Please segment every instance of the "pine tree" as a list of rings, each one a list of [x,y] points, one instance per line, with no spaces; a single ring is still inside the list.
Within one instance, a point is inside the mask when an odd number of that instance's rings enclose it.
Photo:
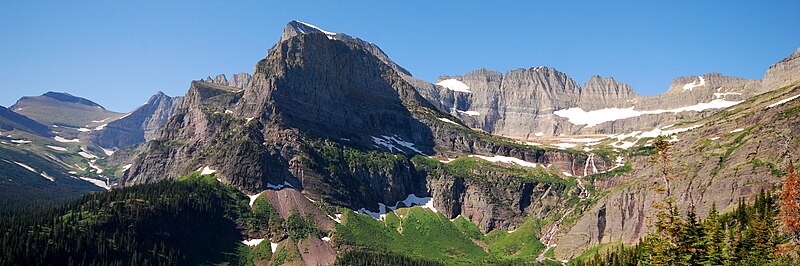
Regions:
[[[800,182],[794,170],[793,164],[790,160],[788,164],[787,174],[780,197],[780,217],[783,225],[783,229],[790,234],[796,243],[800,238]]]
[[[705,255],[706,259],[703,265],[722,265],[727,262],[729,254],[729,248],[726,243],[725,233],[724,233],[722,224],[715,203],[713,203],[708,215],[703,223],[703,229],[705,233],[703,240],[706,246]]]

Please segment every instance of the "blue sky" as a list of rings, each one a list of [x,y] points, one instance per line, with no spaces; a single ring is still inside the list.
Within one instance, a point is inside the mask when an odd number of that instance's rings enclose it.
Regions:
[[[385,4],[369,1],[212,1],[50,1],[4,1],[0,14],[0,105],[9,106],[22,96],[39,95],[47,91],[64,91],[93,100],[112,110],[126,112],[138,106],[159,89],[172,96],[185,94],[191,80],[223,73],[251,72],[255,64],[278,39],[286,23],[295,19],[311,23],[330,31],[346,33],[377,44],[394,60],[420,78],[434,82],[439,75],[456,75],[482,68],[501,71],[544,65],[563,71],[582,85],[592,75],[611,76],[634,87],[636,92],[646,95],[662,93],[675,77],[715,72],[747,78],[761,78],[766,68],[800,48],[800,1],[459,1],[395,1]]]

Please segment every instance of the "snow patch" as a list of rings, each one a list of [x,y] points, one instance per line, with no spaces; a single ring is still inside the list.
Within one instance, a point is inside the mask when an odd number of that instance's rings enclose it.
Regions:
[[[479,112],[475,111],[469,111],[455,110],[459,113],[465,114],[469,116],[479,116],[480,114]]]
[[[455,158],[448,158],[444,159],[440,159],[439,162],[444,163],[449,163],[457,159]]]
[[[107,125],[108,124],[103,124],[95,128],[95,130],[104,130],[104,129]]]
[[[731,133],[735,133],[744,131],[744,129],[742,128],[739,128],[735,129],[729,132]]]
[[[326,242],[330,242],[331,238],[326,236],[327,237],[322,237],[321,240]]]
[[[78,139],[66,139],[59,136],[55,136],[54,139],[55,140],[59,142],[66,143],[74,142],[76,143],[81,141]]]
[[[461,81],[454,79],[446,79],[436,83],[436,85],[438,85],[454,91],[467,93],[471,93],[470,88],[465,84]]]
[[[78,131],[81,132],[89,132],[93,130],[86,128],[81,127],[83,128],[79,128]]]
[[[94,120],[91,122],[96,123],[101,123],[106,121],[111,118],[109,117],[101,120]]]
[[[217,171],[212,169],[208,166],[204,166],[201,171],[200,175],[208,175],[212,174],[216,172]]]
[[[47,145],[48,148],[58,151],[67,151],[68,149],[64,147],[57,146]]]
[[[33,141],[23,140],[11,140],[12,143],[21,144],[27,144],[32,142]]]
[[[542,132],[538,132],[534,134],[535,136],[539,137],[544,136],[544,133]]]
[[[720,139],[720,137],[713,137],[709,139],[712,140],[712,141]]]
[[[123,166],[122,169],[124,171],[126,171],[130,169],[132,165],[133,164],[127,164]]]
[[[333,35],[334,37],[337,33],[326,31],[318,27],[311,24],[299,21],[296,21],[306,26],[314,29],[325,34],[326,34],[329,39],[333,39]],[[302,33],[306,33],[303,29],[295,27],[297,28],[294,28]]]
[[[506,163],[515,164],[526,167],[537,167],[537,164],[526,161],[516,158],[513,157],[499,156],[496,155],[491,157],[478,155],[470,155],[470,157],[476,157],[487,161],[494,162],[499,162]]]
[[[445,118],[438,118],[439,120],[449,123],[456,125],[460,125],[459,124],[449,119]]]
[[[414,143],[403,141],[400,137],[396,136],[391,136],[381,135],[382,139],[374,136],[370,136],[375,144],[383,146],[387,148],[391,153],[395,149],[401,152],[406,153],[402,150],[393,144],[395,144],[404,147],[417,153],[424,155],[427,155],[416,148]]]
[[[241,242],[245,245],[250,246],[256,246],[261,243],[265,239],[247,239],[249,240],[244,240]]]
[[[34,173],[36,173],[52,182],[53,180],[54,182],[54,178],[51,177],[44,172],[39,173],[33,168],[25,164],[18,162],[14,161],[13,163],[17,164],[17,165],[26,169]],[[7,160],[6,162],[8,162]]]
[[[779,101],[769,105],[766,107],[764,108],[766,109],[781,105],[788,102],[793,100],[799,97],[800,97],[800,94],[793,96]]]
[[[277,243],[270,243],[272,253],[273,253],[274,255],[277,250],[279,244]]]
[[[701,127],[704,124],[700,124],[682,128],[672,129],[666,130],[662,130],[668,128],[672,128],[672,125],[654,129],[653,130],[644,132],[640,131],[636,131],[626,134],[620,134],[609,137],[618,140],[610,145],[616,148],[628,149],[634,146],[640,139],[645,138],[654,138],[660,136],[667,136],[691,130]],[[672,136],[674,137],[668,141],[678,141],[677,137]],[[630,138],[635,138],[635,141],[623,141]]]
[[[406,207],[410,207],[416,205],[429,209],[435,213],[438,213],[438,211],[433,205],[433,201],[432,197],[418,197],[413,194],[409,194],[406,199],[402,201],[398,201],[394,206],[387,206],[383,203],[379,203],[379,208],[378,212],[373,212],[366,209],[362,208],[354,212],[368,215],[372,217],[377,220],[384,220],[388,209],[393,211],[397,209],[400,202],[402,202]]]
[[[101,148],[106,155],[109,156],[113,155],[115,153],[116,149],[106,149],[101,147]]]
[[[705,80],[701,75],[700,77],[699,75],[698,80],[696,80],[691,83],[685,84],[683,87],[683,91],[688,91],[686,90],[692,91],[693,88],[697,87],[701,87],[705,86]]]
[[[78,154],[83,157],[87,159],[94,159],[98,158],[97,156],[85,151],[86,150],[83,150],[78,153]]]
[[[101,174],[104,170],[99,167],[93,163],[97,162],[96,161],[96,159],[94,160],[90,160],[88,163],[91,168],[95,169],[95,170],[97,174]]]
[[[111,189],[109,185],[108,186],[107,181],[104,181],[96,179],[85,177],[77,177],[80,179],[88,182],[96,186],[109,190]]]
[[[249,198],[249,206],[252,207],[253,207],[255,200],[262,194],[260,193],[252,195],[247,195]]]

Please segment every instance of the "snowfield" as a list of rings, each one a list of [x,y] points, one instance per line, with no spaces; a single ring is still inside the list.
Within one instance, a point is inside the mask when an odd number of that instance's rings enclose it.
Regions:
[[[436,83],[436,85],[438,85],[446,88],[453,91],[468,93],[472,93],[469,87],[461,81],[454,79],[446,79]]]
[[[588,111],[576,107],[562,110],[555,111],[554,114],[560,117],[567,118],[570,123],[577,125],[586,125],[586,127],[592,127],[607,122],[641,116],[651,114],[674,113],[689,111],[701,111],[709,109],[715,109],[726,108],[740,103],[743,101],[728,101],[719,99],[715,99],[710,102],[704,103],[672,109],[662,110],[663,109],[644,111],[635,110],[635,107],[625,108],[607,108],[598,110]]]

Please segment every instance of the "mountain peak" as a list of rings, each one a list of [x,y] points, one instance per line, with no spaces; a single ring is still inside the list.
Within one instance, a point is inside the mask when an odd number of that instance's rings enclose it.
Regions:
[[[318,27],[311,24],[295,20],[293,20],[287,24],[285,28],[281,37],[280,42],[282,42],[291,38],[298,35],[309,34],[314,34],[321,33],[326,35],[330,39],[337,35],[337,33],[326,31]]]
[[[102,106],[90,100],[72,95],[67,93],[50,91],[42,95],[42,96],[54,99],[59,101],[66,102],[77,103],[90,106],[101,107],[102,109]]]

